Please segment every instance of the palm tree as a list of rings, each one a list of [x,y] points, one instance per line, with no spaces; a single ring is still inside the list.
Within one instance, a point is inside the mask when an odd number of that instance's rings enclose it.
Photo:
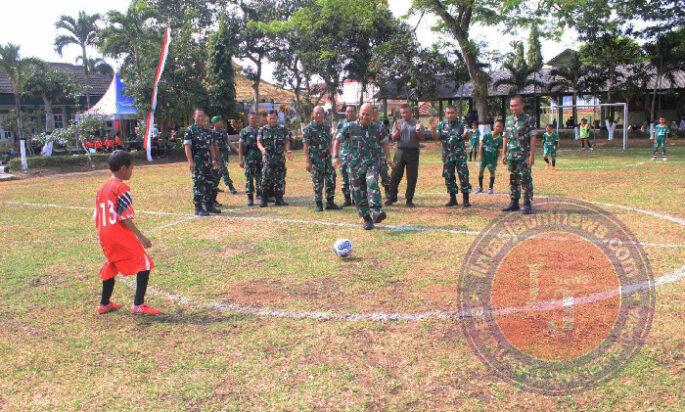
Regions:
[[[94,46],[98,29],[96,24],[100,19],[100,15],[96,14],[90,15],[83,11],[79,11],[78,17],[75,20],[73,17],[62,15],[56,23],[56,28],[65,30],[69,34],[62,34],[57,36],[54,43],[55,49],[61,56],[64,47],[72,44],[80,46],[82,51],[81,58],[84,63],[88,61],[87,51],[87,47]],[[90,108],[89,71],[88,64],[83,64],[86,81],[86,86],[85,90],[86,94],[87,107]]]
[[[530,77],[537,72],[524,61],[515,62],[510,61],[503,64],[503,68],[509,72],[509,77],[499,78],[493,82],[493,88],[497,88],[502,85],[509,86],[508,95],[514,95],[521,92],[528,86],[544,87],[544,82]]]
[[[581,61],[578,53],[573,53],[571,59],[568,63],[554,68],[549,72],[552,79],[548,84],[548,88],[551,93],[558,93],[563,94],[563,92],[570,91],[572,94],[572,116],[574,124],[577,124],[577,109],[575,106],[582,89],[584,80],[589,73],[589,68],[584,64]]]
[[[87,58],[87,64],[89,73],[98,73],[102,75],[108,76],[112,76],[114,74],[114,70],[104,59],[100,58]],[[77,56],[76,61],[78,62],[83,60],[82,56]]]
[[[4,72],[10,82],[14,98],[16,127],[17,133],[15,139],[15,143],[23,139],[23,123],[21,115],[21,97],[25,94],[27,82],[31,78],[36,62],[34,58],[21,58],[19,52],[20,47],[9,42],[7,45],[0,45],[0,71]]]

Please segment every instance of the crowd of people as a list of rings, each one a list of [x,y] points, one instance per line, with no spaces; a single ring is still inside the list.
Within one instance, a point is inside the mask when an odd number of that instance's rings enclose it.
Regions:
[[[511,117],[495,122],[492,131],[481,136],[476,121],[467,127],[452,105],[445,109],[446,121],[431,120],[429,129],[424,127],[407,104],[400,107],[400,118],[392,123],[379,121],[377,108],[371,104],[362,105],[358,114],[355,106],[348,106],[344,117],[332,128],[326,121],[326,113],[321,106],[314,109],[311,122],[303,128],[302,140],[306,169],[311,175],[316,212],[341,209],[335,202],[337,169],[342,177],[343,207],[355,206],[366,230],[387,218],[382,205],[389,206],[397,202],[399,186],[406,173],[407,183],[404,196],[406,207],[412,208],[418,178],[421,141],[432,137],[442,142],[443,176],[449,197],[446,207],[458,206],[457,194],[461,191],[463,207],[470,207],[471,187],[467,162],[471,160],[480,163],[477,193],[484,193],[483,182],[485,168],[490,174],[488,193],[493,193],[496,168],[500,161],[509,167],[510,175],[511,201],[504,211],[520,210],[519,200],[523,197],[523,213],[532,213],[533,188],[531,170],[534,160],[536,134],[533,117],[524,112],[523,99],[517,97],[510,100]],[[287,206],[285,200],[287,161],[292,160],[291,132],[278,122],[277,111],[266,113],[249,113],[247,126],[241,130],[237,149],[240,165],[246,177],[247,206],[254,206],[257,197],[260,207],[267,207],[271,201],[276,206]],[[231,193],[236,193],[226,167],[231,146],[222,119],[217,116],[210,121],[204,110],[197,108],[193,114],[193,123],[185,132],[183,143],[193,183],[193,197],[196,215],[221,214],[221,205],[217,202],[218,184],[221,175]],[[543,136],[544,158],[550,168],[555,168],[558,137],[550,125]],[[395,143],[395,154],[390,154],[391,143]],[[382,203],[381,188],[385,191],[386,200]]]

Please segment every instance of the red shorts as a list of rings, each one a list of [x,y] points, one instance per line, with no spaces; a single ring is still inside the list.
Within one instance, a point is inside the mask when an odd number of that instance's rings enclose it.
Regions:
[[[139,272],[152,270],[154,267],[154,262],[131,232],[131,236],[121,236],[116,241],[100,242],[107,260],[100,270],[99,276],[103,281],[113,278],[119,273],[125,276],[135,275]]]

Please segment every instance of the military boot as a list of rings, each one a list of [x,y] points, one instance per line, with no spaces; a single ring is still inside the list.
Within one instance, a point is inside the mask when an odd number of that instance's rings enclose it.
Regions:
[[[446,206],[444,207],[452,207],[458,205],[456,194],[450,194],[450,199],[448,203],[444,205]]]
[[[511,212],[520,210],[519,202],[518,199],[516,200],[511,200],[509,205],[501,210],[504,212]]]

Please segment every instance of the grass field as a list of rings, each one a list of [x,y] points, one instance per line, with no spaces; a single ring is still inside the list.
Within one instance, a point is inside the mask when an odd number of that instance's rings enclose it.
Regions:
[[[422,155],[416,209],[408,210],[401,205],[386,208],[389,217],[379,230],[364,232],[352,207],[339,212],[314,213],[310,185],[300,152],[288,167],[286,208],[246,208],[244,195],[221,195],[219,200],[227,206],[222,217],[193,218],[189,176],[185,163],[146,165],[135,168],[132,186],[139,227],[154,241],[150,252],[158,265],[151,277],[149,302],[165,312],[158,318],[132,317],[126,310],[102,316],[94,314],[101,287],[97,272],[103,260],[91,216],[94,192],[109,177],[105,170],[30,178],[0,184],[0,410],[459,410],[685,410],[685,281],[658,286],[656,310],[651,332],[643,349],[615,379],[580,394],[557,397],[538,395],[517,388],[493,376],[467,346],[458,321],[443,319],[389,321],[292,319],[278,314],[300,312],[368,313],[373,312],[408,313],[455,310],[457,270],[475,235],[506,205],[506,196],[473,195],[471,209],[441,207],[446,201],[439,151],[430,143]],[[540,154],[534,168],[536,195],[558,196],[649,210],[685,218],[685,145],[669,147],[669,161],[651,162],[649,149],[601,149],[591,153],[568,149],[560,150],[557,171],[545,170]],[[685,260],[685,228],[675,222],[624,208],[608,206],[644,243],[656,277],[682,268]],[[350,238],[354,244],[354,257],[343,261],[330,252],[336,238]],[[133,297],[130,282],[118,281],[113,298],[128,305]],[[495,192],[506,193],[509,183],[503,167],[498,168]],[[229,171],[242,190],[244,178],[233,157]],[[264,308],[254,315],[233,308]],[[170,300],[169,293],[187,299],[181,303]],[[476,183],[476,167],[471,163],[471,183]]]

